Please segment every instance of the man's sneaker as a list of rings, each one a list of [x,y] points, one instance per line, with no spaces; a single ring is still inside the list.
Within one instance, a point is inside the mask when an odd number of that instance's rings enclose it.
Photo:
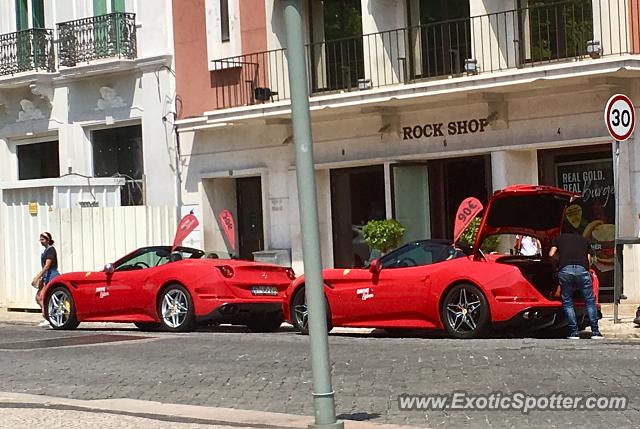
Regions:
[[[636,317],[633,321],[633,323],[639,326],[640,326],[640,317]]]
[[[598,334],[593,335],[589,338],[594,339],[604,339],[604,336],[602,334],[598,333]]]
[[[49,321],[48,321],[45,319],[44,319],[37,325],[40,327],[49,327],[50,325]]]
[[[567,337],[567,339],[572,340],[578,340],[581,338],[577,335],[571,335]]]

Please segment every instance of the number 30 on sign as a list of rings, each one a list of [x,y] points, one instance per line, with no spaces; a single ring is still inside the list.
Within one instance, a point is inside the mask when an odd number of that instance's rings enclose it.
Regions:
[[[629,98],[622,94],[616,94],[610,98],[605,107],[605,120],[609,133],[615,140],[620,141],[626,140],[632,135],[635,125],[635,110],[633,104]]]

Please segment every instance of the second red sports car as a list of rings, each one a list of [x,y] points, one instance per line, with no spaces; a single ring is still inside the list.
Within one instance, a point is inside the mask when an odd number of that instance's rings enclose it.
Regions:
[[[296,274],[289,268],[249,261],[204,257],[204,251],[179,246],[173,253],[170,246],[154,246],[141,248],[125,256],[113,264],[106,264],[104,271],[67,273],[54,278],[42,291],[44,316],[54,329],[74,329],[81,322],[122,322],[135,323],[140,329],[151,329],[162,328],[169,331],[187,331],[193,328],[197,322],[227,323],[245,325],[254,331],[272,331],[277,329],[283,321],[282,308],[284,293]]]
[[[474,338],[493,327],[512,326],[522,330],[535,330],[561,327],[565,323],[560,299],[557,295],[558,282],[555,262],[547,257],[551,239],[560,234],[566,207],[577,195],[557,188],[522,185],[507,188],[494,194],[486,207],[472,255],[466,255],[444,240],[426,240],[409,243],[374,261],[369,268],[337,269],[323,269],[324,290],[329,326],[384,328],[388,329],[409,328],[444,329],[455,338]],[[308,333],[304,276],[294,281],[287,292],[285,318],[303,333]],[[531,256],[511,255],[517,235],[526,235],[537,238],[542,243],[542,253]],[[579,302],[575,307],[580,325],[586,326],[585,307]],[[591,272],[597,297],[598,280]]]

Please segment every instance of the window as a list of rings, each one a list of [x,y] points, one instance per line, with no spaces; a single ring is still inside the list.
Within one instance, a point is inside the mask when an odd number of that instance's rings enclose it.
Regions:
[[[32,23],[31,28],[45,28],[44,11],[44,7],[43,0],[32,0],[31,7],[32,5],[31,13],[32,19]]]
[[[220,0],[220,8],[221,30],[221,40],[224,42],[230,41],[229,16],[228,0]]]
[[[111,0],[111,11],[112,13],[119,12],[125,12],[125,0]]]
[[[169,261],[170,251],[164,248],[143,248],[123,260],[118,262],[116,265],[115,271],[130,271],[158,266],[166,263]]]
[[[358,79],[365,78],[364,71],[363,34],[361,0],[325,0],[321,2],[316,2],[310,9],[311,50],[314,74],[312,75],[314,92],[358,87]]]
[[[104,15],[108,13],[125,12],[125,0],[110,0],[110,10],[107,10],[107,4],[108,6],[107,0],[93,0],[93,15],[96,16]]]
[[[29,28],[28,17],[28,0],[16,0],[16,30],[19,31],[26,30]]]
[[[168,247],[145,247],[123,258],[115,263],[115,271],[129,271],[142,269],[159,266],[168,263],[171,259],[171,249]],[[182,247],[178,247],[174,253],[180,254],[180,259],[198,259],[202,257],[204,252],[196,249]]]
[[[23,180],[59,177],[59,150],[57,141],[20,145],[17,146],[18,169],[18,179]]]
[[[464,256],[461,252],[456,250],[451,244],[447,244],[436,241],[420,241],[405,245],[382,258],[381,262],[383,268],[387,269],[392,268],[423,266],[455,258]]]
[[[144,198],[142,134],[140,125],[93,131],[92,135],[94,167],[94,176],[99,177],[107,177],[120,176],[125,177],[126,183],[121,192],[121,205],[144,205]]]

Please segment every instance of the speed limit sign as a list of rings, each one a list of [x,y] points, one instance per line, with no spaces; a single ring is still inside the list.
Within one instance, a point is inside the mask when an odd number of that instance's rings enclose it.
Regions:
[[[610,98],[605,107],[605,121],[610,134],[616,141],[624,141],[628,139],[633,132],[635,125],[635,110],[631,101],[626,95],[620,94],[616,94]]]

